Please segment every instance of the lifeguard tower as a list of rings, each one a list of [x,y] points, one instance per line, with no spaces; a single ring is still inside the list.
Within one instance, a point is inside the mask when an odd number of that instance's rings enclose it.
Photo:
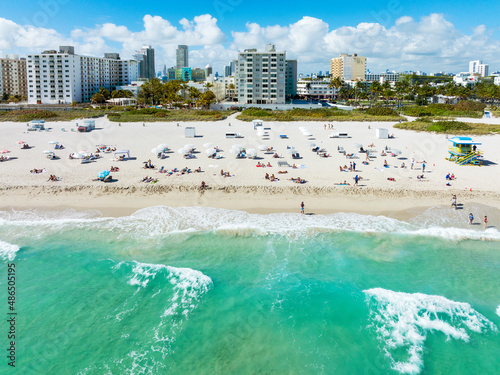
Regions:
[[[448,140],[454,144],[449,147],[449,156],[448,160],[453,161],[459,165],[465,165],[469,164],[476,165],[482,165],[482,151],[477,150],[477,146],[482,144],[478,142],[474,142],[470,137],[453,137]]]

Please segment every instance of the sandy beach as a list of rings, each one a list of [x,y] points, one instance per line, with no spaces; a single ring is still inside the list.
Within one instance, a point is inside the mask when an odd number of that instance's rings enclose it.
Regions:
[[[412,208],[449,204],[451,194],[457,194],[460,202],[474,202],[500,208],[500,157],[497,151],[500,135],[473,137],[481,146],[486,162],[484,166],[460,166],[446,160],[451,134],[447,136],[394,129],[392,123],[360,123],[352,122],[332,123],[332,129],[323,122],[264,123],[265,135],[259,135],[250,123],[238,121],[234,115],[224,121],[196,123],[113,123],[102,117],[96,120],[96,129],[88,133],[71,132],[76,123],[46,122],[49,131],[28,133],[26,123],[2,123],[0,149],[9,151],[10,160],[1,162],[0,207],[68,207],[100,209],[114,215],[129,214],[137,209],[154,205],[218,207],[244,210],[250,212],[295,212],[303,199],[308,209],[320,213],[344,211],[377,214],[405,211]],[[119,150],[130,150],[131,160],[115,161],[113,153],[102,153],[100,158],[83,165],[79,159],[69,160],[69,154],[85,150],[94,153],[99,145],[115,147]],[[258,157],[239,159],[229,151],[235,144],[258,150]],[[111,166],[118,167],[120,172],[111,172],[114,182],[93,181],[101,170],[109,170]],[[193,171],[201,166],[202,173],[172,174],[158,173],[162,166],[167,170],[188,168]],[[171,150],[165,159],[159,159],[151,151],[159,144],[167,144]],[[221,159],[209,159],[204,146],[207,142],[219,147]],[[187,144],[194,144],[196,158],[186,159],[177,151]],[[387,128],[395,139],[376,139],[376,128]],[[360,144],[366,149],[371,144],[373,158],[365,166],[366,155],[358,152]],[[186,126],[196,127],[197,138],[184,138]],[[330,155],[325,158],[312,151],[311,142]],[[330,133],[347,132],[350,138],[329,138]],[[293,159],[289,153],[291,146],[300,153],[300,159]],[[401,151],[401,155],[381,154],[386,148]],[[241,133],[244,138],[227,139],[225,133]],[[59,159],[49,160],[44,153],[53,150]],[[445,175],[453,173],[456,178],[447,187]],[[288,179],[300,177],[308,182],[298,185]],[[349,166],[355,162],[355,171],[340,171],[340,167]],[[268,154],[258,149],[262,144],[274,149]],[[54,150],[52,140],[64,145],[63,150]],[[143,169],[144,163],[150,159],[155,169]],[[140,182],[145,177],[159,179],[156,183]],[[352,159],[339,152],[339,147],[354,155]],[[44,174],[30,174],[31,169],[44,169]],[[266,173],[280,179],[273,182],[265,179]],[[19,141],[28,143],[32,148],[22,150]],[[202,180],[209,186],[204,192],[199,189]],[[354,175],[362,177],[358,186],[354,186]],[[60,181],[48,181],[50,174],[59,177]],[[220,170],[230,173],[231,177],[221,177]],[[290,166],[278,166],[278,162],[286,162]],[[256,167],[259,162],[272,167]],[[304,136],[306,129],[312,136]],[[273,159],[274,152],[281,156]],[[411,170],[412,159],[416,162]]]

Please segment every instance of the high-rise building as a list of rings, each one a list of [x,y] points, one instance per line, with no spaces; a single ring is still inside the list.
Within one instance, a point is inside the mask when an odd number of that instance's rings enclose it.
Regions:
[[[151,79],[155,77],[155,53],[154,49],[150,46],[143,46],[143,48],[134,55],[134,58],[139,61],[139,72],[140,78]]]
[[[10,96],[19,95],[27,98],[27,84],[26,63],[26,59],[21,59],[16,55],[9,55],[4,58],[0,58],[0,98],[5,95]]]
[[[478,74],[483,77],[485,77],[489,75],[489,66],[488,64],[484,64],[483,65],[482,60],[477,60],[473,61],[469,61],[469,73],[474,74]]]
[[[186,45],[178,45],[178,47],[176,51],[176,68],[179,69],[189,67],[189,55],[188,46]]]
[[[231,66],[229,65],[227,66],[225,66],[224,69],[224,76],[226,77],[230,77],[232,75],[231,72]]]
[[[297,68],[297,60],[286,60],[286,97],[288,98],[292,98],[297,95],[297,77],[298,73]]]
[[[351,55],[345,54],[340,54],[340,56],[336,58],[331,59],[330,64],[330,74],[331,78],[339,78],[343,80],[364,80],[365,75],[366,59],[365,57],[359,56],[356,54]]]
[[[105,54],[104,58],[75,55],[73,47],[61,47],[58,52],[54,50],[42,52],[41,54],[28,54],[27,60],[28,104],[69,104],[73,102],[88,102],[94,93],[103,87],[111,91],[117,86],[127,85],[139,79],[139,63],[135,60],[121,60],[118,54]]]
[[[238,102],[242,104],[285,104],[286,80],[286,51],[277,51],[275,45],[268,44],[263,52],[256,49],[248,49],[243,52],[239,52],[236,65],[235,78],[236,90],[238,97]]]

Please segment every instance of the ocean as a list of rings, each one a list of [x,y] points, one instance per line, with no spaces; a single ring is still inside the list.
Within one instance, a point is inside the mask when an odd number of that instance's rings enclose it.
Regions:
[[[417,212],[406,220],[346,213],[326,215],[303,215],[295,213],[261,215],[223,209],[150,207],[126,217],[108,218],[95,211],[0,210],[0,299],[2,306],[2,374],[434,374],[499,374],[500,362],[500,233],[497,228],[466,224],[469,208],[478,217],[487,211],[491,226],[500,223],[500,211],[479,205],[456,211],[446,207],[434,207]],[[15,368],[8,368],[8,311],[7,274],[15,264]]]

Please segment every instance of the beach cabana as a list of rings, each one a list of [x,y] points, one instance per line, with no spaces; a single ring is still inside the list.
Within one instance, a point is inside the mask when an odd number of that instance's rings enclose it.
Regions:
[[[77,128],[78,132],[89,132],[95,129],[95,120],[84,120],[84,123],[80,125],[77,124]]]
[[[126,155],[127,159],[131,158],[130,157],[130,151],[128,150],[118,150],[114,153],[115,157],[119,157],[121,155]]]
[[[453,143],[453,146],[450,146],[448,151],[449,155],[448,160],[453,161],[457,164],[462,165],[470,164],[477,165],[483,164],[477,159],[482,158],[483,153],[477,149],[477,146],[482,144],[479,142],[475,142],[469,137],[454,137],[447,140]]]
[[[196,136],[196,134],[195,127],[186,127],[185,130],[185,138],[195,138]]]
[[[262,128],[263,126],[263,120],[257,119],[256,119],[252,121],[254,129],[255,130],[259,128]]]
[[[45,121],[43,120],[33,120],[29,122],[30,127],[27,129],[30,131],[38,131],[45,130]]]
[[[389,137],[388,129],[382,128],[377,128],[376,131],[376,138],[381,139],[388,139]]]

